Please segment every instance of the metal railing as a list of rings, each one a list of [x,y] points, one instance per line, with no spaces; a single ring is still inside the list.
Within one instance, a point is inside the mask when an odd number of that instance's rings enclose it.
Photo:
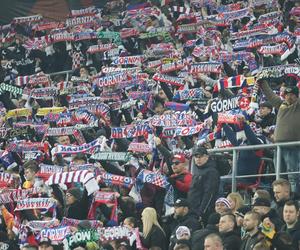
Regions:
[[[66,71],[53,72],[48,74],[51,78],[51,76],[62,75],[66,74],[66,81],[70,79],[69,78],[70,74],[74,73],[73,70],[64,70]]]
[[[276,179],[280,178],[280,175],[299,174],[300,174],[300,169],[299,172],[287,172],[281,173],[281,168],[282,150],[280,149],[287,147],[300,146],[300,141],[296,141],[294,142],[279,143],[269,144],[251,145],[234,147],[217,149],[212,149],[208,150],[210,154],[229,152],[232,152],[232,176],[226,178],[230,178],[232,182],[231,184],[232,192],[236,192],[237,178],[247,178],[251,177],[268,176],[276,176]],[[268,174],[246,175],[238,176],[237,173],[237,168],[238,152],[240,151],[255,150],[266,149],[270,149],[275,148],[276,156],[276,164],[274,164],[275,168],[275,173]]]

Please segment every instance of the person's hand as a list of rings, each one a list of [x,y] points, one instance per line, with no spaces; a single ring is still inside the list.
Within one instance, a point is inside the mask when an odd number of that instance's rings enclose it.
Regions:
[[[161,139],[160,138],[155,136],[154,139],[156,146],[160,145],[161,143]]]
[[[175,185],[176,184],[176,180],[174,178],[170,177],[168,177],[167,180],[171,185]]]
[[[274,239],[273,238],[276,232],[275,230],[275,226],[268,217],[263,220],[262,225],[261,231],[264,235],[270,239]]]

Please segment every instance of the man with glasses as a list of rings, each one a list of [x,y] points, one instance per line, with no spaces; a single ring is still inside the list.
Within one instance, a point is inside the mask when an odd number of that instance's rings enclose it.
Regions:
[[[220,181],[220,177],[217,169],[216,168],[216,162],[210,158],[205,147],[197,146],[193,148],[192,154],[195,167],[194,172],[192,178],[192,183],[190,189],[188,193],[188,200],[191,206],[191,208],[197,215],[199,219],[205,223],[208,217],[214,210],[214,205],[217,197],[219,186]]]
[[[171,175],[168,179],[169,183],[174,187],[174,200],[175,200],[179,198],[187,198],[187,194],[190,188],[191,183],[192,181],[192,177],[191,173],[187,170],[187,165],[188,163],[184,154],[176,154],[173,156],[172,163],[172,169],[174,174]]]

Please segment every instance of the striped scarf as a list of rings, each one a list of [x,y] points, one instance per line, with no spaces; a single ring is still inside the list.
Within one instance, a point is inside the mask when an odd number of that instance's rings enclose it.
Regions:
[[[87,170],[84,170],[80,171],[75,171],[59,173],[56,173],[50,176],[48,180],[46,181],[46,185],[61,184],[74,183],[78,182],[83,183],[89,195],[93,193],[99,189],[98,184],[95,178],[93,173],[92,173]]]
[[[245,77],[242,75],[237,75],[239,76],[230,77],[222,79],[220,79],[216,85],[214,87],[214,91],[217,92],[221,90],[231,88],[248,86],[249,85],[253,85],[255,82],[254,77]]]

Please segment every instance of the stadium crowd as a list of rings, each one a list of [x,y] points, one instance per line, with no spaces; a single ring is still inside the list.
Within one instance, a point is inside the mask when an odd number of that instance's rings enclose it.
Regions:
[[[300,146],[281,147],[281,160],[270,149],[240,151],[237,157],[237,176],[251,176],[237,179],[238,187],[242,187],[252,195],[251,201],[245,199],[245,193],[231,192],[232,154],[212,154],[209,150],[237,146],[300,141],[300,103],[299,98],[300,76],[300,8],[298,0],[256,0],[246,1],[224,0],[150,0],[146,1],[114,0],[108,2],[103,9],[93,7],[71,11],[64,21],[48,20],[40,15],[16,17],[8,24],[0,26],[0,168],[0,215],[0,250],[27,249],[79,249],[95,250],[99,249],[202,250],[251,250],[293,250],[300,249],[300,231],[298,195],[300,188]],[[271,177],[257,178],[252,175],[274,172],[274,165],[281,161],[281,171],[290,173],[276,180]]]

